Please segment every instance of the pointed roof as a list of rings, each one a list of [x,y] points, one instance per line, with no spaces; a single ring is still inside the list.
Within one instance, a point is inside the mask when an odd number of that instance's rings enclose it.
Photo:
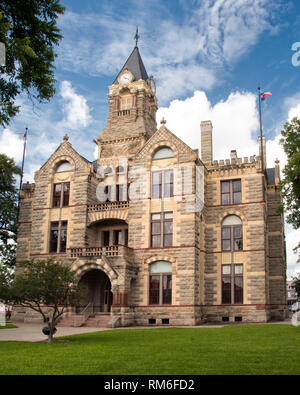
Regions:
[[[133,75],[134,76],[134,80],[137,81],[141,79],[148,81],[149,78],[146,70],[141,57],[139,50],[137,46],[136,45],[134,49],[132,52],[121,70],[114,81],[113,84],[118,84],[118,78],[121,73],[127,68]]]

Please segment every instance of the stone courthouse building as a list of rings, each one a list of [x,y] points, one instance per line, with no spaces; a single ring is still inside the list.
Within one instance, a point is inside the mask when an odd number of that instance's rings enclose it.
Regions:
[[[109,107],[107,124],[94,141],[98,147],[98,159],[92,163],[74,150],[67,136],[46,162],[35,174],[35,184],[24,184],[22,192],[18,240],[18,260],[51,258],[69,265],[76,273],[79,281],[90,289],[90,300],[68,314],[64,319],[65,324],[109,326],[150,325],[199,325],[206,322],[264,322],[274,319],[284,319],[286,311],[286,266],[283,216],[277,213],[276,209],[280,203],[278,162],[272,169],[265,169],[258,143],[258,155],[240,159],[235,150],[228,154],[228,159],[217,161],[213,159],[213,127],[210,121],[201,122],[198,135],[201,140],[201,153],[185,144],[168,129],[163,118],[158,128],[156,118],[157,102],[154,78],[148,76],[137,45],[109,89],[108,101]],[[16,309],[15,318],[28,320],[34,318],[28,310]]]

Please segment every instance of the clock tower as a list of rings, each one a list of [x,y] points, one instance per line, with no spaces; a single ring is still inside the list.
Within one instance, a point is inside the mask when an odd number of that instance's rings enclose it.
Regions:
[[[141,57],[138,46],[136,45],[123,67],[109,88],[109,111],[107,124],[96,140],[99,148],[98,153],[98,159],[121,155],[125,153],[115,148],[119,146],[126,147],[122,150],[126,152],[126,157],[138,151],[149,137],[157,130],[156,118],[157,106],[156,89],[154,80],[152,74],[149,78]]]

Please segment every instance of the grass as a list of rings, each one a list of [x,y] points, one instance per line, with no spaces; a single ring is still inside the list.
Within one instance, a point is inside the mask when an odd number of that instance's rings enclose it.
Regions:
[[[1,357],[0,374],[101,374],[105,375],[114,374],[134,375],[139,374],[151,375],[158,374],[162,375],[239,374],[300,374],[300,328],[287,325],[240,325],[214,329],[210,328],[175,328],[124,330],[116,330],[63,337],[70,342],[53,344],[18,342],[0,342],[0,353]]]
[[[0,326],[0,330],[3,329],[18,328],[17,326],[9,323],[6,323],[6,326]]]

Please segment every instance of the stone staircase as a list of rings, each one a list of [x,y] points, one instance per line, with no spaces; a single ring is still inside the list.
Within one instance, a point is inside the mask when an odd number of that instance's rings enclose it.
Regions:
[[[75,325],[75,315],[71,315],[71,316],[66,317],[61,320],[57,325],[59,327],[74,327]]]
[[[75,314],[69,316],[62,319],[57,326],[60,327],[85,327],[104,328],[108,327],[108,325],[112,319],[110,313],[97,313],[99,314],[94,314],[92,315],[83,322],[82,321],[82,317]]]
[[[105,314],[104,313],[102,314],[96,314],[92,316],[90,316],[87,320],[82,326],[87,327],[103,328],[107,328],[112,318],[110,314],[109,313]]]

